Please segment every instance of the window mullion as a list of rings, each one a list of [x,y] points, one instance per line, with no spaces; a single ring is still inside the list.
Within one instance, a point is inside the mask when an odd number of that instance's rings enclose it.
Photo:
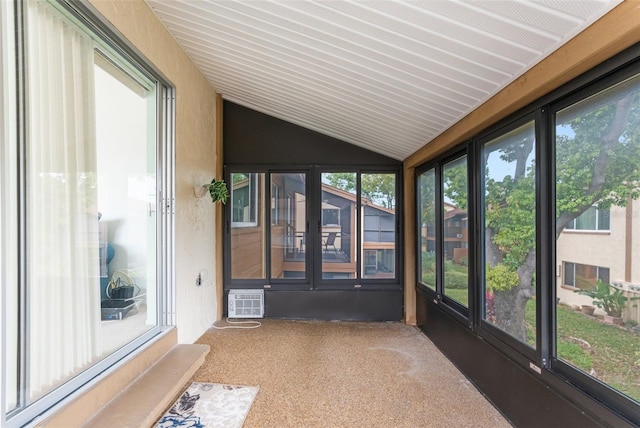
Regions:
[[[436,294],[438,300],[442,300],[444,291],[443,287],[444,273],[443,275],[444,261],[444,244],[443,239],[444,235],[443,231],[444,223],[444,210],[442,185],[443,186],[442,180],[443,176],[442,171],[442,166],[438,165],[435,169],[435,184],[435,222],[436,226],[435,231],[436,273]]]
[[[537,181],[536,198],[536,245],[537,249],[536,262],[537,266],[536,303],[536,332],[538,360],[541,367],[548,368],[553,342],[553,334],[552,329],[555,324],[555,313],[554,309],[555,299],[555,266],[553,253],[555,238],[554,212],[552,198],[555,180],[551,164],[552,156],[549,109],[545,107],[537,111],[535,119],[536,149],[536,157],[537,161],[535,164]]]

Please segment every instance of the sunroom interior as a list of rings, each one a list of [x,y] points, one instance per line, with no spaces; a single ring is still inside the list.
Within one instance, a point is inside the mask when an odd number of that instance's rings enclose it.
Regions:
[[[123,389],[171,351],[198,366],[209,348],[194,343],[213,325],[231,316],[231,295],[239,290],[262,295],[261,317],[274,319],[405,323],[417,327],[514,426],[636,426],[640,424],[640,270],[640,187],[640,4],[628,1],[558,2],[411,2],[403,3],[88,1],[3,2],[1,11],[3,130],[0,234],[2,363],[0,373],[1,426],[77,424],[88,422]],[[225,205],[193,193],[213,179],[225,180],[230,194]],[[175,379],[169,402],[195,369],[192,365]]]

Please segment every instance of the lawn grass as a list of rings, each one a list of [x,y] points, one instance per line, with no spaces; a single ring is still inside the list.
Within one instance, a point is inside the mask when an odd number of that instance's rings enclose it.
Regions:
[[[571,363],[588,373],[593,369],[595,377],[640,402],[640,336],[618,327],[604,323],[575,311],[559,306],[557,311],[558,347],[558,356]],[[580,343],[581,353],[572,353],[570,349],[565,349],[565,353],[560,353],[560,343],[566,348],[568,344],[575,344]],[[581,341],[585,341],[591,346],[590,348]],[[589,356],[591,361],[591,366],[589,366]]]
[[[635,400],[640,402],[640,336],[622,328],[604,323],[593,317],[587,316],[563,306],[557,306],[557,354],[560,359],[591,375]],[[527,305],[526,314],[527,343],[535,348],[535,300],[530,300]],[[468,307],[468,289],[445,288],[445,295]],[[426,269],[423,273],[423,278],[429,278],[433,276],[435,284],[435,272]],[[448,268],[450,274],[455,270],[467,269],[462,266],[456,266],[452,264]]]
[[[564,306],[557,306],[557,356],[561,359],[634,399],[640,402],[640,337],[625,329],[601,322],[597,319],[572,310]],[[535,324],[535,300],[530,300],[527,306],[527,326],[528,334]]]
[[[445,295],[468,307],[468,267],[466,266],[457,264],[449,260],[445,261]],[[422,281],[426,284],[435,284],[435,265],[425,264],[425,268],[422,273]]]

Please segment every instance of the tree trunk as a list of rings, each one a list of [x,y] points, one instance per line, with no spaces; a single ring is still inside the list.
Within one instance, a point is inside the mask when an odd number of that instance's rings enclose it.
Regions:
[[[529,299],[524,291],[520,286],[513,289],[505,291],[496,291],[494,294],[494,305],[496,320],[496,324],[499,328],[522,342],[526,342],[525,313],[526,304]]]
[[[535,250],[531,250],[527,255],[525,260],[517,271],[521,283],[513,289],[504,291],[494,291],[494,305],[496,320],[496,325],[501,329],[524,343],[527,343],[525,312],[527,303],[535,294],[535,289],[532,283],[533,278],[536,268],[535,259],[536,257]]]

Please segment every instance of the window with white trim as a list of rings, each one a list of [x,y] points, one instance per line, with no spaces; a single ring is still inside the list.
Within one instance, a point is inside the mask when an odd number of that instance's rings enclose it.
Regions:
[[[600,209],[594,206],[589,208],[579,216],[567,224],[564,230],[593,231],[610,231],[610,209]]]

